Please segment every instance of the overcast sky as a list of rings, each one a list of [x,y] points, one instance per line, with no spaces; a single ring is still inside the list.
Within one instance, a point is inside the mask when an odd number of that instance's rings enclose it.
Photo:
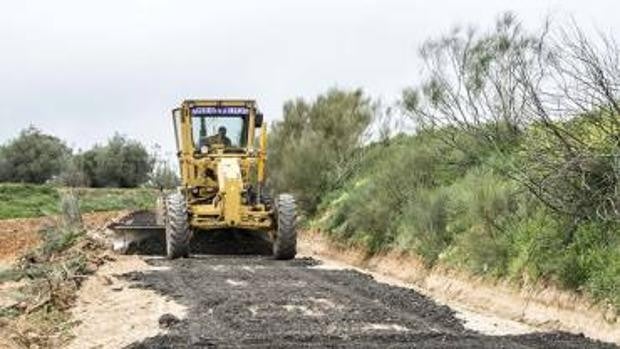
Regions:
[[[397,98],[402,88],[415,83],[420,69],[416,50],[425,39],[445,33],[456,24],[473,24],[487,28],[500,12],[514,11],[527,26],[537,27],[546,15],[574,16],[580,23],[606,32],[620,33],[620,24],[617,20],[620,4],[619,0],[429,0],[249,0],[245,1],[169,0],[53,0],[0,0],[0,144],[15,136],[19,130],[31,124],[64,139],[73,147],[84,148],[105,140],[116,131],[150,144],[159,143],[166,149],[172,149],[173,145],[169,111],[183,99],[193,97],[256,97],[268,120],[281,118],[281,106],[285,100],[299,96],[311,98],[331,87],[362,87],[368,93],[389,103]]]

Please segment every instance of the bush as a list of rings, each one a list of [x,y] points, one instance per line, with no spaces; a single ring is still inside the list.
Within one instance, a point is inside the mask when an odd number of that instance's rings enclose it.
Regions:
[[[610,246],[601,250],[598,256],[599,263],[592,271],[586,285],[588,291],[598,299],[607,299],[616,309],[620,309],[620,244],[616,243],[615,246]]]
[[[557,220],[555,224],[556,229],[546,230],[533,237],[534,241],[532,245],[530,266],[530,270],[534,272],[536,277],[552,281],[568,289],[590,290],[595,295],[601,296],[605,291],[613,291],[615,287],[609,287],[608,281],[618,278],[609,272],[617,269],[619,256],[617,232],[619,228],[617,224],[605,225],[591,223],[571,227],[570,222],[564,222]],[[607,296],[612,295],[617,299],[618,294],[606,292]]]
[[[432,187],[436,185],[437,179],[434,175],[440,165],[436,160],[436,155],[423,146],[412,150],[410,138],[399,137],[388,144],[375,144],[367,147],[364,151],[364,156],[359,165],[360,169],[353,181],[344,185],[344,194],[337,198],[337,203],[324,204],[320,206],[330,205],[331,216],[325,223],[327,229],[333,229],[336,235],[364,245],[374,251],[390,246],[398,235],[399,221],[407,204],[416,196],[418,188]]]
[[[90,180],[88,176],[79,166],[76,158],[71,158],[67,163],[65,167],[61,173],[57,177],[53,179],[52,183],[60,186],[71,187],[86,187],[90,186]]]
[[[448,193],[446,190],[431,190],[423,189],[418,191],[405,207],[400,218],[398,229],[398,235],[396,241],[396,246],[402,250],[412,250],[417,254],[422,257],[426,264],[430,266],[436,262],[440,255],[450,244],[454,237],[454,233],[449,229],[450,207],[452,202]]]
[[[36,128],[32,126],[20,132],[19,136],[0,149],[0,181],[9,182],[44,183],[61,172],[71,155],[71,149],[64,144],[61,140],[53,136],[45,134]]]
[[[105,146],[96,146],[92,149],[78,155],[77,160],[78,168],[87,175],[92,186],[97,187],[118,187],[127,188],[136,187],[147,182],[153,167],[153,160],[143,145],[136,141],[129,140],[127,138],[117,134],[109,140]]]
[[[359,154],[358,149],[362,141],[362,135],[374,117],[375,110],[370,101],[360,90],[352,91],[342,91],[333,89],[310,102],[300,99],[287,102],[284,107],[283,120],[273,125],[269,144],[269,184],[278,192],[291,192],[295,195],[302,209],[309,213],[313,213],[324,194],[343,184],[357,168]]]
[[[611,221],[620,219],[617,209],[620,199],[617,194],[620,183],[620,173],[619,169],[620,149],[617,143],[617,135],[603,133],[588,122],[589,116],[583,116],[564,122],[559,122],[554,126],[571,136],[568,140],[550,137],[546,126],[537,124],[530,126],[519,152],[520,167],[527,169],[526,176],[529,181],[537,184],[536,190],[546,204],[569,219],[586,221],[605,220]],[[614,126],[608,118],[600,118],[599,122],[612,130]]]
[[[178,187],[181,182],[176,170],[175,170],[165,162],[159,162],[154,168],[153,172],[151,173],[150,178],[148,183],[149,187],[160,189],[173,189]]]

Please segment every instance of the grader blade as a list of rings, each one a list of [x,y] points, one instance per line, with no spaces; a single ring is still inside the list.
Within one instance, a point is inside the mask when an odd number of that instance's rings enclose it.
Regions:
[[[157,212],[153,211],[141,210],[143,211],[135,211],[108,226],[113,233],[112,243],[114,251],[125,253],[132,244],[137,244],[144,240],[154,236],[163,237],[165,234],[165,227],[162,221],[158,217]]]

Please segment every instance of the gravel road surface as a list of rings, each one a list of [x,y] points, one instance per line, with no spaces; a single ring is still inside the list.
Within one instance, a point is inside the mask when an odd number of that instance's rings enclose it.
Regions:
[[[187,316],[179,321],[170,316],[161,318],[159,323],[167,329],[164,333],[129,345],[128,348],[207,348],[211,347],[234,348],[297,348],[302,347],[389,348],[616,348],[612,345],[593,341],[580,336],[563,333],[537,333],[515,336],[487,336],[465,329],[453,311],[410,289],[393,286],[377,282],[367,275],[353,270],[330,270],[317,267],[320,262],[310,258],[287,261],[277,261],[264,254],[270,250],[256,241],[242,246],[241,252],[246,254],[230,255],[240,245],[234,241],[222,242],[220,237],[215,237],[221,243],[203,242],[211,249],[205,252],[218,254],[198,254],[189,259],[169,260],[147,256],[147,262],[158,267],[154,270],[127,273],[122,276],[135,288],[152,290],[188,308]],[[194,248],[201,248],[197,242]]]

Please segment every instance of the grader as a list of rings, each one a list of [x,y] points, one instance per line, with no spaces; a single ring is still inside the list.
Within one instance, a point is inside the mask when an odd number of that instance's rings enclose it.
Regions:
[[[267,140],[266,124],[254,100],[186,100],[172,112],[173,125],[180,171],[181,185],[175,192],[167,194],[160,200],[155,225],[123,221],[112,228],[135,237],[141,232],[159,230],[164,232],[167,257],[172,259],[189,256],[191,239],[194,234],[207,234],[211,231],[218,230],[232,231],[241,229],[258,232],[273,242],[273,256],[277,259],[293,259],[296,253],[296,208],[294,198],[288,194],[279,194],[274,201],[265,189],[266,144]]]

